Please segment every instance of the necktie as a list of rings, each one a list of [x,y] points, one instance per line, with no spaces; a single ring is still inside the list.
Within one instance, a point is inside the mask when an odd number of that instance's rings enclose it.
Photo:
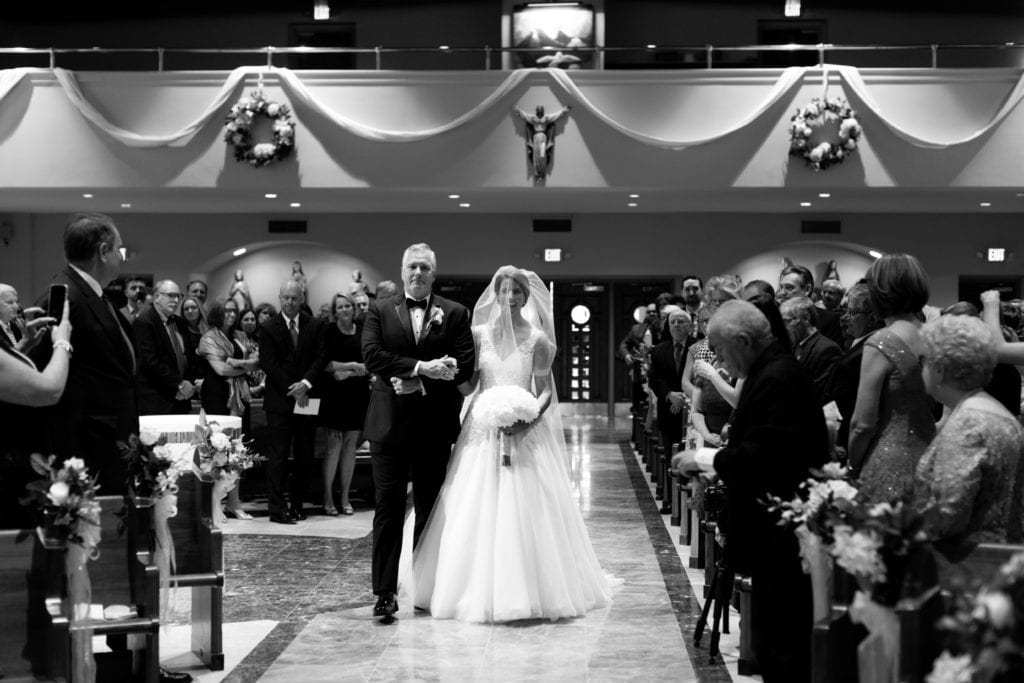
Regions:
[[[119,313],[110,301],[103,295],[102,299],[113,317],[116,326],[121,335],[130,356],[132,376],[136,373],[136,359],[133,344],[122,326],[121,326]]]
[[[407,306],[411,309],[416,308],[420,308],[425,310],[427,303],[426,299],[419,300],[406,297],[406,302]]]
[[[293,347],[297,348],[298,342],[298,332],[297,325],[295,319],[291,319],[289,322],[289,331],[292,339]]]
[[[674,342],[674,357],[675,365],[677,372],[681,369],[681,365],[684,347],[684,342]]]
[[[175,356],[179,374],[183,374],[187,363],[182,347],[181,340],[173,317],[168,317],[166,325],[168,334],[170,338]]]

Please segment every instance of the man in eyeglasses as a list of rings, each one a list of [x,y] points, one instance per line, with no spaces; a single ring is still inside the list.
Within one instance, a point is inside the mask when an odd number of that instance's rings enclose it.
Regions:
[[[177,313],[183,296],[176,282],[163,279],[154,286],[153,304],[141,312],[133,323],[139,354],[139,365],[136,380],[141,415],[168,414],[183,414],[191,412],[190,399],[196,390],[195,382],[199,374],[197,358],[186,351],[185,341],[188,337],[187,324]]]

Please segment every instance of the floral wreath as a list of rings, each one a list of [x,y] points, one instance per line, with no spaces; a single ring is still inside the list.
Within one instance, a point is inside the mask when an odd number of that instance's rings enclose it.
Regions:
[[[790,155],[803,157],[809,166],[817,171],[826,169],[833,164],[841,163],[850,155],[857,150],[857,141],[863,130],[856,118],[856,113],[843,98],[813,98],[810,104],[797,110],[796,114],[791,118],[790,131]]]
[[[290,115],[290,110],[287,105],[269,101],[263,95],[262,88],[252,91],[251,97],[243,97],[231,107],[229,115],[225,119],[224,141],[233,146],[235,161],[244,161],[257,168],[288,157],[294,148],[295,124]],[[272,120],[272,141],[256,143],[253,139],[252,128],[256,116],[264,116]]]

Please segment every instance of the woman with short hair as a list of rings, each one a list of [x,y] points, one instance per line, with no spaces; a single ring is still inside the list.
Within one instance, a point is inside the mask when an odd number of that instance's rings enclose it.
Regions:
[[[959,563],[980,543],[1019,543],[1024,535],[1022,528],[1022,511],[1024,430],[1015,418],[1000,402],[984,391],[996,364],[995,335],[980,319],[964,315],[947,315],[925,325],[921,331],[923,351],[923,381],[928,393],[946,407],[948,415],[917,465],[914,481],[914,505],[924,515],[925,529],[939,552],[950,562]]]

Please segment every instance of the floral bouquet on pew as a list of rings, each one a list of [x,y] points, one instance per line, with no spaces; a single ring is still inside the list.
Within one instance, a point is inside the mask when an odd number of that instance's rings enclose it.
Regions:
[[[212,516],[214,525],[218,527],[224,522],[224,516],[220,504],[229,491],[233,489],[244,471],[253,467],[264,458],[249,451],[241,438],[231,438],[216,421],[208,421],[205,412],[201,411],[194,442],[196,446],[193,467],[198,477],[203,481],[214,482],[213,495]]]
[[[952,594],[948,614],[938,624],[944,635],[944,647],[941,655],[935,660],[932,672],[926,679],[926,683],[1010,683],[1024,680],[1024,553],[1018,553],[1001,567],[996,577],[979,592],[973,594],[959,589]]]
[[[474,418],[487,427],[498,430],[500,458],[503,466],[511,466],[511,443],[505,430],[520,422],[530,423],[538,417],[539,411],[537,398],[527,390],[517,385],[498,385],[483,391],[476,399],[472,408]]]
[[[133,503],[138,508],[153,507],[153,528],[156,540],[154,558],[160,573],[162,605],[162,617],[168,618],[167,610],[172,601],[168,600],[171,575],[175,568],[175,552],[173,540],[169,527],[169,519],[177,515],[177,482],[185,467],[168,446],[166,436],[154,431],[144,430],[138,435],[131,435],[126,443],[118,442],[127,471],[127,487]]]
[[[98,547],[101,538],[100,505],[95,495],[99,487],[95,476],[90,475],[82,458],[67,458],[59,469],[54,467],[56,456],[46,458],[37,453],[31,455],[31,464],[34,470],[45,478],[26,485],[27,494],[21,503],[38,506],[43,522],[40,532],[40,541],[48,548],[65,547],[65,570],[72,623],[88,620],[91,601],[91,585],[86,567],[88,561],[99,557]],[[74,680],[95,680],[95,665],[92,653],[92,629],[80,629],[72,632],[72,663]]]

